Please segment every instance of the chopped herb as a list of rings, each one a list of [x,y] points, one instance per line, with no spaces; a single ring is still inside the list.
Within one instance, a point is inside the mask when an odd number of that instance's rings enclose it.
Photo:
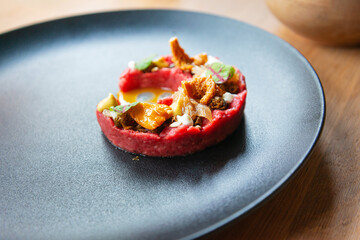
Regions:
[[[133,103],[132,103],[124,105],[119,105],[115,107],[112,107],[108,110],[113,111],[114,111],[121,114],[126,112],[127,111],[131,108],[138,104],[140,102],[135,102]]]
[[[156,54],[152,55],[144,59],[137,62],[135,62],[135,68],[141,71],[144,71],[145,70],[151,65],[152,61],[156,55],[154,55]]]
[[[207,76],[211,75],[216,84],[221,84],[232,78],[235,72],[235,70],[233,66],[224,64],[220,62],[215,62],[208,66],[207,67],[206,76]]]

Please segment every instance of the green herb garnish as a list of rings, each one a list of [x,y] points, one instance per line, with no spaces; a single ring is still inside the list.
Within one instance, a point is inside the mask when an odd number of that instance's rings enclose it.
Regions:
[[[131,108],[137,105],[140,102],[135,102],[133,103],[132,103],[124,105],[119,105],[115,107],[112,107],[108,110],[113,111],[114,111],[121,114],[126,112],[127,111]]]
[[[152,55],[146,58],[135,63],[135,68],[138,70],[143,71],[145,70],[151,65],[152,61],[156,55],[154,55],[156,54]]]
[[[235,70],[233,66],[224,64],[219,62],[214,62],[216,63],[213,63],[209,66],[207,66],[206,76],[207,76],[211,75],[216,84],[221,84],[232,78],[235,72]]]

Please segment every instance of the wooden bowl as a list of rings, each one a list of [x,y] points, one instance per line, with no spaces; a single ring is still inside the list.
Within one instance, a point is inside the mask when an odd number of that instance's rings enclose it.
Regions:
[[[273,13],[280,21],[299,34],[317,41],[334,45],[355,45],[360,44],[360,0],[266,0],[268,6]]]

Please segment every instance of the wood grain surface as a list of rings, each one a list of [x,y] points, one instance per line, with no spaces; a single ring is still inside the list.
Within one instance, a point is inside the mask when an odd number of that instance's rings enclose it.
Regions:
[[[325,91],[327,106],[326,121],[322,135],[309,159],[299,172],[281,190],[265,203],[242,218],[234,221],[222,228],[201,238],[203,239],[360,239],[360,47],[334,47],[321,45],[301,37],[285,27],[271,14],[263,0],[239,0],[235,1],[227,0],[218,1],[210,0],[161,0],[157,1],[141,0],[128,1],[124,0],[64,0],[60,1],[50,0],[34,0],[30,1],[10,0],[0,0],[0,33],[42,21],[80,14],[125,9],[148,8],[164,8],[190,10],[217,14],[240,20],[259,27],[276,35],[293,45],[310,61],[321,79]]]

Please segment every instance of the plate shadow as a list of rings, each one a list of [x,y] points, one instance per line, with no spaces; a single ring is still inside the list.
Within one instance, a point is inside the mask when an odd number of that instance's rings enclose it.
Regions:
[[[216,173],[222,169],[228,162],[235,159],[246,150],[246,120],[244,116],[238,128],[229,136],[223,141],[202,151],[186,156],[166,158],[139,156],[139,160],[133,160],[133,158],[139,155],[126,152],[120,149],[116,148],[108,141],[104,135],[104,146],[105,146],[113,164],[117,167],[124,168],[124,166],[135,174],[140,177],[146,177],[164,179],[176,179],[178,178],[191,179],[191,181],[198,181],[205,175],[211,175]]]

